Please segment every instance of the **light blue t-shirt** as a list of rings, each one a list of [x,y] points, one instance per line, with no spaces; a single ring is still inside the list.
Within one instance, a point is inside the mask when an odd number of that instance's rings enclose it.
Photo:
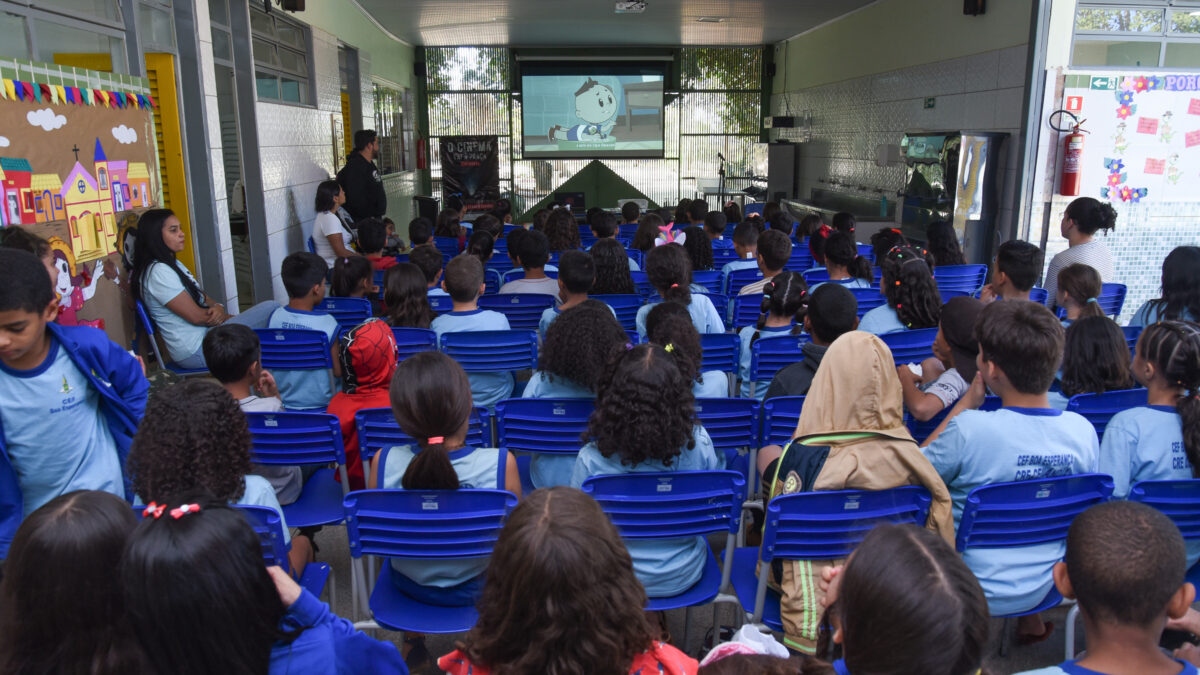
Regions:
[[[693,294],[687,309],[698,332],[702,334],[711,333],[725,333],[725,326],[720,314],[707,296]],[[639,308],[636,318],[636,328],[640,341],[646,341],[646,316],[655,305],[660,304],[661,300],[647,304]]]
[[[748,258],[735,260],[725,264],[721,270],[721,289],[728,289],[728,280],[730,273],[736,270],[747,269],[758,269],[756,257],[752,256]]]
[[[675,595],[693,586],[701,577],[709,547],[704,538],[698,536],[663,540],[629,540],[625,542],[633,561],[635,574],[642,583],[649,597],[663,597]],[[647,461],[632,467],[622,463],[619,456],[603,457],[594,442],[586,444],[580,451],[571,478],[571,486],[579,488],[590,476],[633,473],[719,470],[724,468],[723,458],[719,459],[708,434],[702,427],[696,426],[693,433],[694,448],[689,450],[685,444],[681,454],[673,458],[669,467],[657,460]]]
[[[305,370],[272,370],[285,408],[289,410],[324,410],[328,405],[333,395],[329,369],[309,369]],[[281,307],[272,313],[268,323],[268,328],[299,329],[320,331],[326,334],[330,345],[334,344],[338,329],[338,323],[332,315],[322,312],[305,311],[286,307]]]
[[[390,563],[394,569],[419,585],[446,588],[460,585],[477,577],[487,568],[488,558],[436,560],[392,559]],[[461,489],[505,489],[504,473],[508,454],[503,450],[492,448],[472,448],[468,446],[449,452],[450,461],[458,477]],[[378,461],[381,465],[382,487],[386,489],[402,489],[402,479],[409,465],[416,456],[413,446],[403,445],[383,449],[378,455]]]
[[[440,339],[444,333],[510,330],[510,325],[506,316],[496,311],[480,309],[460,312],[448,312],[440,315],[432,321],[431,327]],[[511,396],[514,388],[513,375],[507,371],[493,373],[468,373],[474,405],[491,408],[497,402]]]
[[[15,370],[0,364],[0,415],[8,457],[22,492],[24,517],[57,496],[76,490],[98,490],[125,497],[122,469],[117,448],[100,408],[100,395],[55,338],[50,336],[50,349],[42,364],[30,370]]]
[[[923,452],[945,482],[952,498],[955,526],[957,530],[968,493],[978,487],[999,483],[1031,480],[1096,472],[1099,446],[1094,428],[1086,419],[1075,413],[1045,408],[1002,408],[995,411],[966,410],[953,417],[943,433]],[[1051,569],[1065,554],[1065,542],[1014,548],[967,549],[962,558],[979,579],[993,615],[1003,615],[1028,610],[1044,599],[1052,586]]]
[[[166,307],[167,303],[186,291],[183,282],[168,264],[160,262],[152,262],[144,273],[142,287],[142,297],[147,311],[159,331],[170,357],[174,361],[180,361],[199,352],[208,328],[191,323],[178,314]],[[198,287],[193,276],[183,263],[176,261],[175,266]]]
[[[429,288],[427,292],[427,296],[439,296],[448,297],[448,293],[444,290],[438,286],[434,286],[436,287]]]
[[[237,505],[253,505],[271,508],[279,514],[285,543],[290,543],[290,533],[282,509],[272,485],[267,479],[261,476],[248,474],[244,477],[245,483],[245,490]]]
[[[530,480],[535,488],[539,488],[569,485],[576,457],[568,455],[533,454],[530,458]],[[595,394],[589,390],[564,378],[539,371],[534,371],[521,397],[526,398],[549,398],[594,399]]]
[[[1193,478],[1192,468],[1184,448],[1181,419],[1173,406],[1139,406],[1116,413],[1108,422],[1100,448],[1098,471],[1114,478],[1114,498],[1126,499],[1133,483],[1144,480],[1184,480]]]
[[[825,281],[814,284],[810,289],[810,293],[816,290],[817,288],[826,283],[835,283],[849,289],[864,289],[871,288],[871,282],[859,277],[852,277],[852,279],[840,281]]]
[[[741,398],[751,398],[751,384],[750,373],[752,357],[752,341],[755,331],[759,331],[759,339],[789,334],[793,326],[775,327],[765,327],[760,330],[753,326],[745,326],[739,332],[741,347],[739,365],[739,377],[741,381]],[[755,387],[754,398],[760,402],[764,400],[765,394],[770,384],[770,378],[758,381]],[[802,354],[797,353],[796,361],[802,360]]]
[[[907,328],[899,320],[896,310],[885,303],[865,313],[859,323],[858,330],[878,335],[903,331]]]
[[[550,307],[543,311],[538,327],[539,339],[544,340],[547,331],[551,323],[555,321],[563,310],[558,307]],[[606,305],[610,310],[616,319],[615,310],[610,306]]]
[[[1128,326],[1149,326],[1162,320],[1163,314],[1162,310],[1166,307],[1162,305],[1156,305],[1155,301],[1151,300],[1144,303],[1130,321]],[[1179,318],[1180,320],[1193,321],[1198,320],[1185,308]]]
[[[1068,661],[1058,665],[1034,670],[1024,671],[1015,675],[1110,675],[1079,666],[1076,661]],[[1175,658],[1182,668],[1177,675],[1196,675],[1200,674],[1196,666]]]
[[[711,370],[700,373],[700,381],[693,383],[693,394],[694,398],[724,398],[729,396],[729,380],[728,376],[725,372],[717,370]]]

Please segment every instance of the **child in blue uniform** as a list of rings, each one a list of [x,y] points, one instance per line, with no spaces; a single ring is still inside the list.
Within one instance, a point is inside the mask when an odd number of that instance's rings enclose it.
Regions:
[[[669,349],[687,379],[693,383],[692,391],[695,398],[723,398],[729,396],[729,379],[726,373],[719,370],[701,371],[703,356],[699,333],[691,323],[690,316],[684,306],[674,302],[665,302],[657,305],[648,313],[646,322],[649,342]]]
[[[90,488],[128,497],[122,471],[132,438],[143,415],[149,385],[137,360],[110,340],[102,331],[88,327],[67,327],[52,323],[57,315],[57,302],[44,266],[32,253],[6,248],[0,251],[0,559],[23,517],[60,494]]]
[[[742,397],[764,400],[770,382],[769,378],[753,383],[750,378],[753,345],[759,338],[800,334],[809,302],[808,288],[802,275],[796,272],[784,271],[769,280],[763,288],[762,311],[756,325],[743,327],[739,333],[741,343],[739,373]],[[803,353],[796,352],[796,361],[803,359]]]
[[[544,340],[549,326],[564,311],[587,301],[589,293],[596,280],[596,268],[591,255],[587,252],[576,250],[567,250],[562,253],[559,264],[560,268],[558,280],[559,297],[563,300],[558,306],[547,308],[543,313],[538,327],[539,338]]]
[[[1161,320],[1175,320],[1200,321],[1200,293],[1196,293],[1200,286],[1200,246],[1179,246],[1172,250],[1165,259],[1162,266],[1161,286],[1162,292],[1161,297],[1146,301],[1130,321],[1130,326],[1146,326]]]
[[[648,280],[663,300],[674,301],[686,306],[698,333],[721,333],[725,331],[724,322],[714,305],[706,296],[694,295],[690,289],[692,270],[689,258],[683,246],[663,244],[652,248],[646,256],[646,271]],[[635,318],[639,339],[646,339],[646,316],[656,303],[648,303],[640,308]]]
[[[453,311],[437,316],[430,325],[440,339],[443,334],[453,332],[510,330],[508,318],[497,311],[478,309],[477,299],[484,291],[483,268],[478,259],[472,256],[460,256],[453,259],[447,264],[444,285],[453,302]],[[514,387],[513,375],[508,372],[474,373],[469,375],[471,395],[476,405],[489,407],[512,394]]]
[[[335,318],[328,313],[314,311],[314,306],[325,298],[325,261],[314,253],[301,252],[288,255],[281,264],[281,278],[289,297],[288,304],[272,313],[268,322],[268,328],[315,330],[324,333],[329,341],[332,361],[332,371],[335,377],[341,376],[336,340],[338,324]],[[324,410],[333,396],[329,372],[325,369],[285,370],[279,369],[274,375],[284,407],[290,410]]]
[[[927,252],[909,245],[890,249],[882,259],[876,258],[882,272],[881,291],[886,299],[886,303],[867,312],[861,319],[858,329],[878,335],[907,330],[937,327],[942,300],[932,273],[932,269]]]

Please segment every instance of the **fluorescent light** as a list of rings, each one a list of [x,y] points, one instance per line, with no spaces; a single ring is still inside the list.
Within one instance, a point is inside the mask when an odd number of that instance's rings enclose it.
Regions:
[[[697,22],[708,23],[721,23],[725,21],[725,18],[719,17],[704,16],[696,19]]]

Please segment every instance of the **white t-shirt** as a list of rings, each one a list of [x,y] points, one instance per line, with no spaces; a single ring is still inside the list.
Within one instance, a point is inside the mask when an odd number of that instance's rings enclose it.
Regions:
[[[1048,307],[1052,309],[1056,307],[1057,284],[1058,273],[1067,266],[1078,263],[1087,265],[1095,269],[1103,282],[1114,282],[1116,274],[1112,256],[1106,245],[1098,239],[1093,240],[1070,248],[1055,255],[1049,264],[1043,286],[1048,293],[1046,303]]]
[[[944,408],[954,405],[957,401],[968,389],[969,385],[954,367],[944,372],[932,382],[921,387],[921,392],[936,395],[941,401]]]
[[[167,303],[186,291],[183,283],[169,265],[161,262],[153,262],[147,269],[142,280],[142,296],[146,309],[161,335],[169,356],[174,361],[183,360],[197,353],[207,332],[207,327],[193,324],[167,307]],[[176,261],[175,266],[198,287],[193,276],[182,263]]]
[[[343,226],[342,221],[332,212],[320,212],[316,217],[313,227],[312,237],[316,254],[321,256],[326,262],[328,267],[332,268],[337,256],[329,241],[327,236],[340,234],[343,239],[343,244],[345,248],[349,249],[353,238],[350,232]]]

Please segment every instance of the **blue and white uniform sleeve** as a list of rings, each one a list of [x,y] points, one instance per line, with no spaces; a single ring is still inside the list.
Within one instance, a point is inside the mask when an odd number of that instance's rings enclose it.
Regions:
[[[1119,414],[1114,417],[1106,427],[1104,437],[1101,443],[1096,472],[1112,476],[1114,483],[1113,497],[1117,499],[1125,499],[1129,493],[1135,469],[1133,456],[1136,450],[1138,439]],[[1163,455],[1170,461],[1169,453]]]
[[[947,426],[934,442],[922,450],[926,457],[947,485],[955,481],[962,471],[963,453],[968,441],[959,423],[960,419],[956,418],[951,419]]]

